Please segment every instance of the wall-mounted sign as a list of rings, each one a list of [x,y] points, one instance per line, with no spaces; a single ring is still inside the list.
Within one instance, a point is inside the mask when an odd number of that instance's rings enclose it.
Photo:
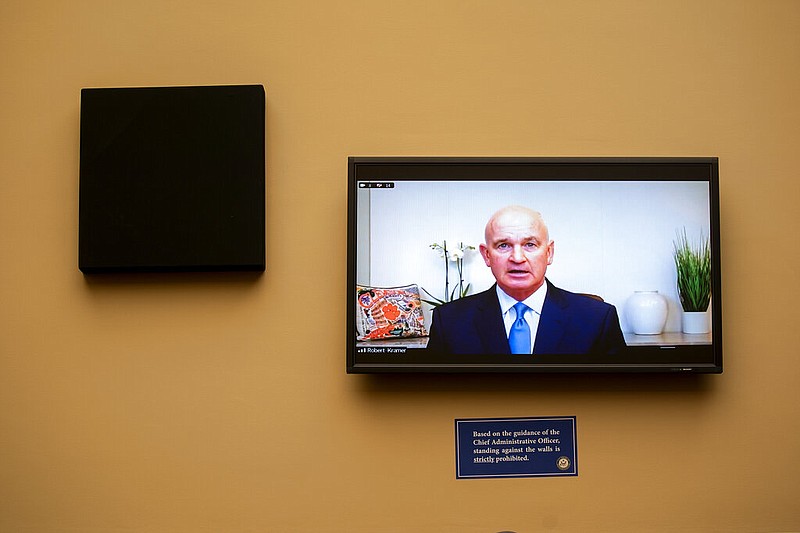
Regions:
[[[456,443],[456,477],[461,478],[538,477],[543,476],[577,476],[577,457],[576,416],[560,417],[469,419],[455,419]]]

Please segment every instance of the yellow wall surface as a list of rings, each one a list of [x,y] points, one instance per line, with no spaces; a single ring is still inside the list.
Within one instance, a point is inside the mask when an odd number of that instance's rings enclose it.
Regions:
[[[543,1],[525,0],[293,1],[251,0],[3,0],[0,11],[0,532],[295,532],[697,531],[800,531],[800,386],[799,267],[800,1]],[[348,155],[553,156],[719,156],[725,374],[719,375],[362,376],[345,374],[346,159]],[[85,278],[77,269],[79,94],[81,87],[263,83],[267,92],[267,271],[259,276],[192,275]],[[567,478],[455,480],[454,418],[576,415],[580,476]]]

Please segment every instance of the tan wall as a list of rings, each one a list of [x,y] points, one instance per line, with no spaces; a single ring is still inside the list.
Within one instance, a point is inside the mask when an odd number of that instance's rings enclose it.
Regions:
[[[798,314],[800,93],[800,2],[792,1],[305,1],[85,1],[3,0],[0,11],[0,531],[98,531],[194,532],[201,531],[463,532],[528,531],[800,531],[800,450]],[[496,377],[353,376],[344,374],[346,163],[347,155],[715,155],[720,157],[726,372],[720,376],[526,376]],[[262,277],[233,281],[214,276],[145,277],[93,282],[77,270],[78,98],[82,86],[264,83],[268,94],[268,269]],[[454,480],[453,420],[460,417],[577,415],[580,474],[577,478]]]

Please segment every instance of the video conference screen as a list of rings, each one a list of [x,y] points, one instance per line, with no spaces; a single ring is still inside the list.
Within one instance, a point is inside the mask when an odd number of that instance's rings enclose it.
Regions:
[[[348,297],[347,372],[609,372],[722,372],[719,252],[718,164],[716,158],[559,158],[350,158],[348,190]],[[689,301],[678,285],[678,257],[685,248],[706,260],[699,311],[687,312]]]

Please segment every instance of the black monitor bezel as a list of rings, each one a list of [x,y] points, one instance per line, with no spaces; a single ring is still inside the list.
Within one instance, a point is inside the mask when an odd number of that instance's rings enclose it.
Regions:
[[[347,373],[440,373],[444,372],[527,373],[594,373],[605,372],[628,373],[722,373],[722,320],[719,189],[719,161],[716,157],[353,157],[348,157],[347,287],[347,348],[346,369]],[[634,356],[631,352],[595,363],[597,356],[536,356],[536,362],[519,363],[518,356],[459,356],[458,361],[421,353],[403,356],[402,361],[362,362],[356,356],[355,296],[356,292],[357,221],[356,204],[357,182],[366,180],[429,179],[463,181],[492,179],[501,167],[504,180],[544,180],[582,181],[593,180],[637,181],[707,181],[709,185],[710,242],[712,265],[712,325],[710,346],[684,346],[672,351],[655,346],[637,346]]]

